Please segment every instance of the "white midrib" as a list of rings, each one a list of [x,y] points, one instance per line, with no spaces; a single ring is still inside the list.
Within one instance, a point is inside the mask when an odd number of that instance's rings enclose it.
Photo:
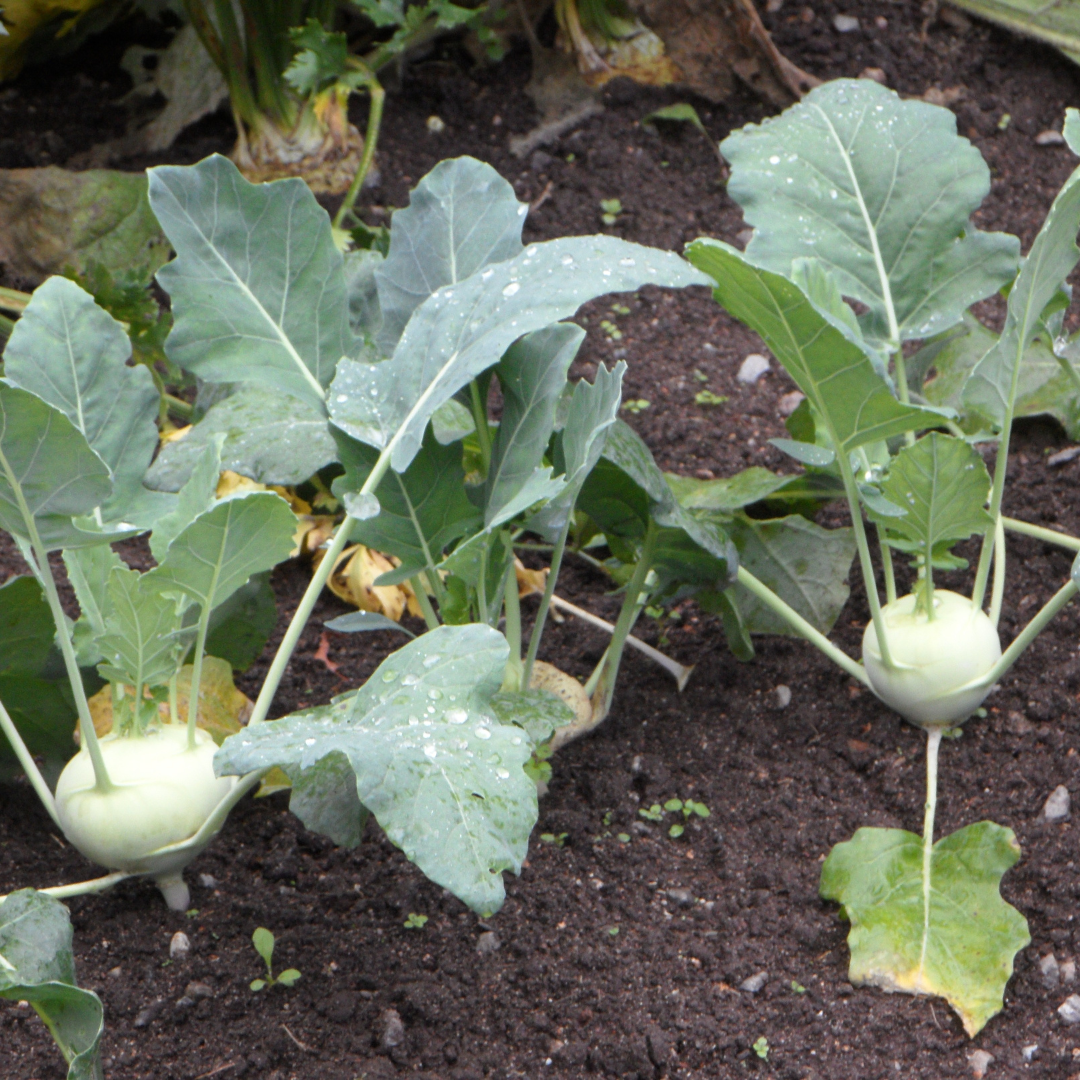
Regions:
[[[890,352],[895,352],[900,344],[900,335],[888,276],[878,242],[876,230],[871,220],[849,153],[828,116],[820,107],[815,105],[816,109],[827,127],[838,149],[846,168],[859,209],[869,238],[882,293],[882,299],[885,306],[890,338],[888,345]]]
[[[278,339],[302,375],[321,400],[325,396],[325,390],[304,362],[279,324],[274,320],[261,302],[210,240],[188,214],[183,215],[197,235],[201,238],[239,289],[272,328]]]

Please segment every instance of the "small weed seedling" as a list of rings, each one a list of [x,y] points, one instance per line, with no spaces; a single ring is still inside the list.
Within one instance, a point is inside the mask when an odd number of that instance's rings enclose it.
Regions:
[[[602,319],[599,324],[601,329],[610,340],[615,341],[621,340],[623,336],[622,332],[615,323],[607,319]]]
[[[600,204],[602,213],[601,220],[605,226],[612,226],[616,224],[619,216],[623,211],[623,206],[618,198],[601,200]]]
[[[622,404],[622,409],[634,415],[637,415],[649,408],[651,404],[650,400],[642,398],[640,399],[634,399],[626,401]]]
[[[410,912],[403,925],[407,929],[423,929],[428,921],[428,916]]]
[[[726,396],[718,395],[707,389],[703,389],[695,394],[695,402],[700,405],[711,406],[717,406],[725,403],[730,399]]]
[[[540,834],[540,840],[545,843],[553,845],[562,849],[565,845],[569,834],[565,832],[557,834],[549,833],[544,833]]]
[[[768,1041],[765,1036],[760,1036],[753,1044],[752,1048],[759,1059],[767,1061],[770,1049]]]
[[[301,972],[294,968],[287,969],[275,977],[272,971],[272,961],[275,944],[275,937],[267,928],[258,927],[253,934],[252,941],[255,949],[266,965],[266,978],[257,978],[251,982],[250,989],[255,992],[278,985],[291,988],[301,977]]]
[[[638,812],[642,818],[657,823],[662,822],[666,814],[673,813],[682,813],[685,822],[693,816],[704,818],[711,816],[707,805],[690,799],[684,800],[677,798],[670,798],[662,805],[656,802],[647,808],[641,808]],[[685,823],[676,822],[669,827],[668,834],[674,839],[681,837],[685,830]]]

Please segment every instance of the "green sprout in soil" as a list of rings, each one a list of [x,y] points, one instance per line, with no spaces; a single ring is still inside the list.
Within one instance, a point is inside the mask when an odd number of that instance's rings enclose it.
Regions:
[[[622,409],[636,416],[650,407],[652,403],[647,399],[642,398],[625,401],[622,405]]]
[[[267,928],[259,927],[253,932],[252,941],[255,949],[266,965],[266,978],[257,978],[251,982],[250,989],[255,992],[278,985],[288,988],[294,985],[301,977],[301,972],[294,968],[287,969],[275,977],[272,971],[272,961],[275,945],[275,936]]]
[[[700,405],[711,406],[718,406],[727,402],[729,398],[723,395],[718,395],[707,389],[703,389],[695,394],[695,402]]]
[[[600,200],[601,213],[601,219],[604,225],[608,226],[612,226],[617,223],[618,218],[623,212],[623,206],[618,198]]]
[[[408,929],[422,929],[428,921],[428,916],[410,912],[407,917],[403,925]]]

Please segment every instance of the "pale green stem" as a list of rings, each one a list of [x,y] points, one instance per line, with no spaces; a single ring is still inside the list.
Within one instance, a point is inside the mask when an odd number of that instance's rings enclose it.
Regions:
[[[1073,384],[1075,389],[1080,390],[1080,375],[1072,364],[1067,358],[1055,355],[1058,363]]]
[[[198,716],[198,708],[201,689],[201,682],[206,640],[208,632],[211,609],[209,603],[204,603],[200,615],[193,659],[187,723],[188,749],[195,750],[195,735]]]
[[[552,552],[551,562],[531,634],[522,676],[522,685],[526,688],[530,686],[532,673],[542,636],[565,550],[572,519],[572,510],[568,515],[567,520],[560,532]]]
[[[989,617],[995,628],[998,626],[1003,599],[1006,576],[1006,544],[1005,531],[1003,519],[999,516],[995,529],[994,570],[994,576]]]
[[[893,603],[897,598],[894,566],[890,548],[885,537],[884,528],[878,524],[876,528],[885,580],[887,605]]]
[[[1051,543],[1073,551],[1080,551],[1080,539],[1063,533],[1008,517],[1003,516],[1001,520],[1007,530]]]
[[[431,604],[421,575],[417,574],[410,579],[410,583],[424,618],[428,630],[436,629],[440,625],[439,620]]]
[[[869,678],[863,665],[848,656],[819,631],[744,567],[740,566],[738,570],[738,581],[775,613],[786,621],[793,629],[821,651],[827,657],[864,685],[870,687]]]
[[[486,591],[487,563],[488,548],[485,544],[481,549],[480,570],[477,588],[477,599],[479,610],[479,622],[489,623],[489,615]]]
[[[60,899],[105,891],[121,881],[140,875],[132,873],[120,872],[115,872],[102,877],[68,885],[43,888],[35,891]],[[0,903],[7,899],[8,895],[0,895]]]
[[[512,555],[509,563],[504,591],[504,605],[506,621],[505,636],[509,645],[509,654],[506,666],[502,689],[508,691],[519,691],[528,685],[522,682],[522,665],[521,652],[522,640],[520,602],[516,576],[516,567]]]
[[[931,899],[931,875],[934,826],[937,796],[937,776],[938,754],[944,728],[937,727],[927,730],[927,772],[923,840],[923,894],[924,924],[919,968],[920,972],[924,969],[929,938]]]
[[[587,696],[591,698],[594,693],[602,675],[610,652],[610,644],[604,651],[599,661],[588,678],[583,687]]]
[[[169,682],[169,701],[170,723],[175,725],[180,723],[178,703],[178,678],[179,672],[175,672]]]
[[[57,1023],[50,1014],[45,1007],[35,1002],[30,1003],[49,1032],[65,1060],[70,1065],[76,1056],[76,1051],[66,1040]]]
[[[924,593],[927,619],[928,623],[935,619],[934,604],[934,584],[933,577],[932,556],[928,545],[928,550],[923,556],[923,563],[922,570],[924,582]]]
[[[902,347],[899,347],[893,356],[895,378],[900,402],[906,405],[910,404],[910,394],[906,372],[906,365]],[[904,435],[906,446],[912,446],[915,442],[915,432],[908,430]],[[892,320],[895,321],[895,315]]]
[[[488,475],[490,468],[492,448],[490,430],[488,425],[486,405],[481,399],[479,385],[474,378],[470,383],[470,401],[480,449],[484,476]]]
[[[0,730],[7,738],[27,777],[54,824],[63,832],[56,809],[55,799],[3,703],[0,700]]]
[[[385,96],[385,92],[373,73],[369,73],[370,77],[366,84],[370,97],[368,121],[364,136],[364,147],[358,169],[342,204],[334,218],[333,225],[337,228],[341,228],[346,216],[352,214],[354,205],[373,161],[380,128]]]

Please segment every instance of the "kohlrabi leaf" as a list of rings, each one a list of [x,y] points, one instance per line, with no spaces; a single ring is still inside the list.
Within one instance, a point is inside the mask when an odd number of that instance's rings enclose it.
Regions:
[[[462,281],[487,265],[513,259],[522,252],[521,233],[529,205],[517,201],[513,187],[490,166],[468,156],[441,162],[419,182],[411,194],[409,206],[395,212],[392,219],[388,257],[374,270],[382,321],[377,340],[385,356],[393,352],[414,310],[439,289]]]
[[[64,414],[33,394],[0,381],[0,527],[24,540],[30,540],[31,518],[46,548],[53,549],[101,542],[88,531],[81,530],[71,521],[73,515],[88,515],[108,498],[112,490],[108,466],[92,449],[84,436]]]
[[[211,407],[203,418],[182,437],[165,443],[146,476],[146,484],[161,491],[176,491],[186,482],[200,455],[215,436],[225,435],[220,466],[264,484],[289,486],[300,484],[336,459],[336,450],[323,409],[268,387],[242,383],[231,395]]]
[[[601,456],[608,434],[618,417],[625,363],[620,360],[611,371],[599,363],[593,384],[582,379],[575,384],[563,426],[556,439],[556,463],[563,471],[565,488],[528,521],[528,528],[554,540],[567,521],[585,481]]]
[[[94,668],[103,657],[97,640],[105,631],[105,615],[108,609],[107,586],[113,568],[125,568],[126,565],[107,543],[98,545],[69,549],[63,552],[63,560],[81,612],[72,629],[72,638],[79,666],[85,668]]]
[[[460,283],[439,289],[415,310],[391,358],[375,365],[343,360],[327,397],[332,421],[352,437],[382,450],[393,443],[391,465],[402,472],[418,451],[431,414],[472,379],[496,363],[516,339],[573,314],[585,301],[607,293],[634,290],[646,284],[675,287],[708,283],[708,279],[674,255],[605,236],[564,238],[531,245],[513,260],[491,265]]]
[[[937,549],[986,530],[994,522],[985,507],[990,490],[991,480],[981,456],[971,445],[959,438],[934,432],[903,448],[893,459],[888,476],[881,485],[882,494],[890,502],[906,511],[903,517],[873,515],[890,535],[908,541],[929,560]]]
[[[330,752],[307,768],[295,770],[295,775],[291,775],[292,785],[289,808],[308,829],[326,836],[339,846],[354,849],[360,842],[370,814],[359,800],[355,775],[348,756],[342,752]]]
[[[725,528],[737,550],[741,564],[823,634],[830,631],[848,598],[849,590],[846,582],[856,550],[856,542],[851,527],[825,529],[797,514],[771,520],[757,520],[738,514],[734,519],[725,522]],[[793,631],[790,626],[741,585],[735,585],[733,597],[738,607],[746,633],[791,635]]]
[[[490,701],[501,685],[508,649],[504,636],[486,625],[440,627],[407,644],[383,662],[353,699],[343,700],[322,715],[298,715],[251,727],[226,741],[214,761],[219,773],[241,773],[277,765],[291,773],[312,768],[329,754],[343,754],[352,765],[359,802],[374,814],[387,835],[434,882],[445,887],[478,912],[491,914],[501,906],[504,896],[502,870],[519,871],[537,813],[536,788],[522,768],[532,755],[529,737],[519,728],[498,723]]]
[[[866,443],[886,439],[910,430],[933,426],[941,423],[941,415],[899,403],[865,350],[839,319],[826,319],[797,286],[783,276],[752,265],[742,253],[720,241],[700,239],[687,248],[687,258],[716,280],[715,297],[729,312],[759,333],[831,430],[837,450],[848,451]]]
[[[58,770],[71,756],[74,748],[72,738],[76,717],[73,700],[55,645],[55,628],[52,615],[40,584],[32,576],[15,576],[0,588],[0,698],[31,753],[45,759],[49,768]],[[16,760],[4,736],[0,735],[0,777],[14,769]]]
[[[96,994],[77,987],[72,949],[72,928],[67,909],[51,896],[25,888],[9,895],[0,904],[0,997],[13,1001],[28,1001],[46,1023],[68,1065],[67,1080],[103,1080],[99,1045],[103,1030],[103,1008]]]
[[[491,698],[492,709],[504,724],[515,725],[525,730],[535,744],[539,745],[547,742],[558,728],[566,726],[575,720],[575,713],[565,701],[549,690],[534,686],[527,689],[515,691],[500,691]]]
[[[173,540],[162,563],[145,576],[151,580],[150,586],[163,592],[169,590],[181,593],[195,601],[205,610],[220,605],[254,574],[270,570],[290,556],[296,524],[295,516],[285,501],[275,494],[256,492],[222,500],[198,517]]]
[[[386,616],[378,613],[360,610],[342,615],[327,621],[324,625],[330,630],[340,633],[352,633],[388,630],[401,633],[410,638],[415,638],[414,634],[405,627]]]
[[[151,206],[178,256],[158,272],[158,281],[171,297],[174,326],[165,347],[173,362],[210,382],[251,382],[299,398],[319,409],[339,359],[354,353],[356,345],[349,324],[342,256],[333,243],[329,218],[302,179],[288,179],[265,184],[250,184],[228,159],[216,154],[193,166],[160,166],[149,170]]]
[[[183,653],[194,637],[195,627],[181,635],[181,605],[175,596],[162,594],[160,581],[151,575],[124,568],[114,568],[110,574],[106,592],[105,631],[96,642],[105,660],[98,669],[103,678],[134,687],[154,687],[166,685],[180,666]]]
[[[859,321],[869,341],[894,351],[902,340],[926,337],[956,323],[969,305],[996,292],[1015,275],[1020,243],[1008,234],[979,232],[968,220],[990,190],[990,172],[978,150],[956,133],[956,118],[950,110],[900,96],[869,79],[842,79],[819,86],[779,116],[734,132],[720,146],[732,169],[727,189],[755,230],[746,250],[747,260],[776,273],[790,275],[794,258],[820,259],[834,274],[841,292],[869,308]]]
[[[344,254],[344,267],[350,326],[357,338],[374,343],[382,324],[375,272],[384,261],[384,257],[379,251],[368,249],[354,249]]]
[[[767,498],[791,481],[792,477],[779,475],[761,467],[750,467],[730,477],[724,477],[712,480],[702,480],[669,473],[663,474],[680,505],[689,510],[700,510],[730,513]]]
[[[722,591],[700,590],[696,596],[697,605],[704,610],[720,616],[728,646],[734,656],[741,661],[748,662],[754,658],[755,652],[750,633],[743,620],[734,586],[730,586]]]
[[[461,443],[441,446],[429,429],[421,450],[403,473],[389,471],[375,491],[382,509],[377,516],[352,524],[351,539],[398,557],[406,569],[432,567],[441,561],[445,547],[482,523],[480,512],[469,500],[465,487]],[[338,434],[339,455],[347,473],[333,483],[333,490],[340,497],[351,491],[358,491],[370,473],[379,455],[378,451]]]
[[[236,671],[245,672],[263,651],[277,621],[277,607],[275,595],[269,581],[269,572],[255,575],[212,611],[209,623],[206,650],[207,655],[226,661]]]
[[[1012,831],[990,822],[978,822],[937,841],[932,850],[929,881],[923,879],[923,837],[900,829],[860,828],[851,841],[835,845],[821,869],[820,896],[840,903],[851,927],[847,940],[851,954],[849,977],[853,985],[872,985],[888,990],[944,997],[959,1015],[968,1034],[973,1037],[1003,1006],[1003,992],[1012,973],[1015,954],[1031,942],[1024,916],[1002,899],[999,890],[1002,877],[1021,855]]]
[[[1041,325],[1042,313],[1080,258],[1076,238],[1080,223],[1080,167],[1070,176],[1056,197],[1009,293],[1006,320],[999,340],[977,365],[964,388],[963,399],[965,406],[978,410],[1000,426],[1016,398],[1024,354]]]
[[[176,498],[174,509],[155,522],[149,542],[152,556],[159,563],[164,559],[172,541],[198,517],[214,504],[222,466],[221,454],[225,436],[219,433],[202,445],[200,454]]]
[[[574,324],[557,323],[526,336],[511,346],[495,368],[503,398],[503,410],[491,451],[491,462],[484,488],[485,523],[490,523],[519,494],[541,465],[554,428],[556,405],[566,385],[568,371],[586,333]]]

